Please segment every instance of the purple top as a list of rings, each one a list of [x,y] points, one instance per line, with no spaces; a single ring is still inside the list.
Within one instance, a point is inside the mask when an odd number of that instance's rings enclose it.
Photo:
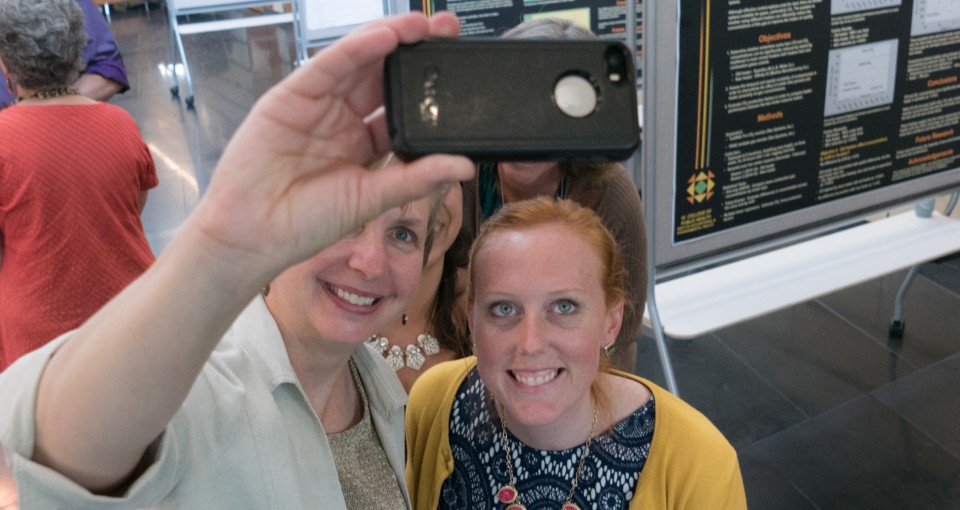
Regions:
[[[94,4],[92,0],[77,0],[83,11],[86,31],[88,40],[83,53],[83,58],[87,66],[83,73],[95,73],[122,84],[121,93],[129,89],[129,84],[126,76],[126,72],[119,49],[106,21]],[[15,97],[7,90],[6,81],[0,72],[0,108],[12,102]]]

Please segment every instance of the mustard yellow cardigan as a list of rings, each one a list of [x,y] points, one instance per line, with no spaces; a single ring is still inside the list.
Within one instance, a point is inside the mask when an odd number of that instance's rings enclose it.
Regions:
[[[747,505],[736,452],[725,438],[705,416],[672,394],[647,380],[626,373],[616,372],[619,376],[633,379],[649,388],[654,397],[656,412],[654,433],[648,458],[636,486],[629,509],[745,509]],[[425,372],[417,381],[411,391],[405,418],[407,453],[406,477],[414,510],[436,510],[443,481],[452,473],[454,465],[449,439],[449,419],[457,390],[467,375],[476,366],[476,358],[471,357],[440,364]]]

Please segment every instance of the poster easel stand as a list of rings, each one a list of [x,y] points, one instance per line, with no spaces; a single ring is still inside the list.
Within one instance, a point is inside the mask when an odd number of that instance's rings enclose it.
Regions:
[[[919,265],[914,265],[909,270],[895,298],[894,309],[889,328],[889,335],[894,338],[902,338],[905,328],[905,324],[902,318],[902,309],[906,294],[910,286],[918,273],[919,269]],[[918,216],[927,216],[934,210],[934,202],[932,199],[927,201],[918,203],[916,207],[916,212]],[[957,202],[958,196],[960,192],[954,192],[951,197],[945,208],[944,216],[950,217]]]
[[[188,93],[185,99],[186,106],[192,109],[194,105],[194,88],[184,47],[182,36],[185,35],[286,23],[292,23],[296,12],[280,12],[266,11],[258,15],[199,22],[179,22],[181,17],[227,11],[241,11],[253,8],[264,7],[272,8],[275,4],[291,5],[291,10],[295,10],[295,1],[278,2],[266,0],[241,1],[207,0],[168,0],[167,7],[171,40],[170,65],[173,82],[170,91],[173,97],[179,97],[179,80],[177,68],[178,61],[182,63],[182,72],[187,83]],[[294,37],[298,45],[301,37]]]
[[[675,197],[675,179],[663,178],[675,171],[679,133],[675,130],[678,98],[676,70],[681,68],[676,47],[680,24],[678,4],[645,2],[644,48],[668,48],[664,51],[644,51],[644,68],[661,70],[655,75],[648,75],[644,82],[644,148],[641,171],[648,238],[648,305],[644,323],[651,327],[659,349],[666,354],[666,338],[683,339],[696,337],[928,261],[960,251],[960,221],[931,211],[929,215],[908,211],[865,223],[866,214],[956,189],[957,182],[954,174],[932,175],[926,183],[902,183],[903,199],[879,193],[870,198],[878,203],[873,210],[866,207],[867,201],[855,202],[851,211],[835,216],[821,214],[820,220],[808,224],[794,223],[789,229],[797,233],[785,239],[768,227],[766,237],[740,236],[740,242],[706,244],[727,249],[707,251],[694,259],[695,250],[687,250],[688,257],[658,260],[656,254],[676,255],[672,230],[674,209],[666,207],[671,202],[660,200],[661,213],[658,217],[656,197]],[[667,356],[662,355],[668,390],[678,393]],[[837,213],[843,213],[843,207],[833,206]]]
[[[651,265],[650,276],[652,284],[649,290],[647,319],[658,338],[658,346],[665,343],[664,337],[689,339],[778,310],[909,267],[960,251],[960,221],[934,212],[928,218],[910,211],[866,223],[664,282],[656,282],[656,270]],[[909,275],[901,294],[909,284]]]

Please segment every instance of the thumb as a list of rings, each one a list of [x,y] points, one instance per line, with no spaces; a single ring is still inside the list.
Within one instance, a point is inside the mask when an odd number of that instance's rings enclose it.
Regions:
[[[426,195],[436,188],[449,183],[471,179],[475,172],[475,164],[466,157],[449,155],[429,155],[405,164],[393,164],[369,173],[369,179],[376,179],[376,187],[380,192],[381,202],[388,208],[399,206]]]

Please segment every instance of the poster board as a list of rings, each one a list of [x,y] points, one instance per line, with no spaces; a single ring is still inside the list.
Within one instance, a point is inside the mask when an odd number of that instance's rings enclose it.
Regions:
[[[232,8],[233,5],[247,3],[242,1],[232,0],[168,0],[177,11],[191,11],[210,12],[227,8]]]
[[[342,1],[320,0],[296,0],[298,7],[298,18],[299,36],[303,41],[302,48],[314,47],[327,45],[363,24],[386,16],[409,11],[406,0],[358,0]]]
[[[455,12],[461,21],[461,36],[497,36],[526,20],[538,17],[561,17],[573,21],[590,30],[601,38],[609,38],[625,42],[628,36],[626,28],[627,10],[625,0],[409,0],[410,11],[421,11],[428,15],[440,11]],[[634,33],[640,34],[643,29],[643,0],[635,0],[636,10],[636,29]],[[642,46],[638,44],[636,67],[638,71],[638,86],[642,87]]]
[[[810,0],[753,1],[749,0],[683,0],[649,4],[647,17],[657,29],[645,43],[657,53],[647,57],[658,72],[648,78],[645,93],[645,166],[644,189],[657,214],[654,261],[664,276],[770,248],[860,220],[866,214],[960,187],[960,3],[953,0]]]

